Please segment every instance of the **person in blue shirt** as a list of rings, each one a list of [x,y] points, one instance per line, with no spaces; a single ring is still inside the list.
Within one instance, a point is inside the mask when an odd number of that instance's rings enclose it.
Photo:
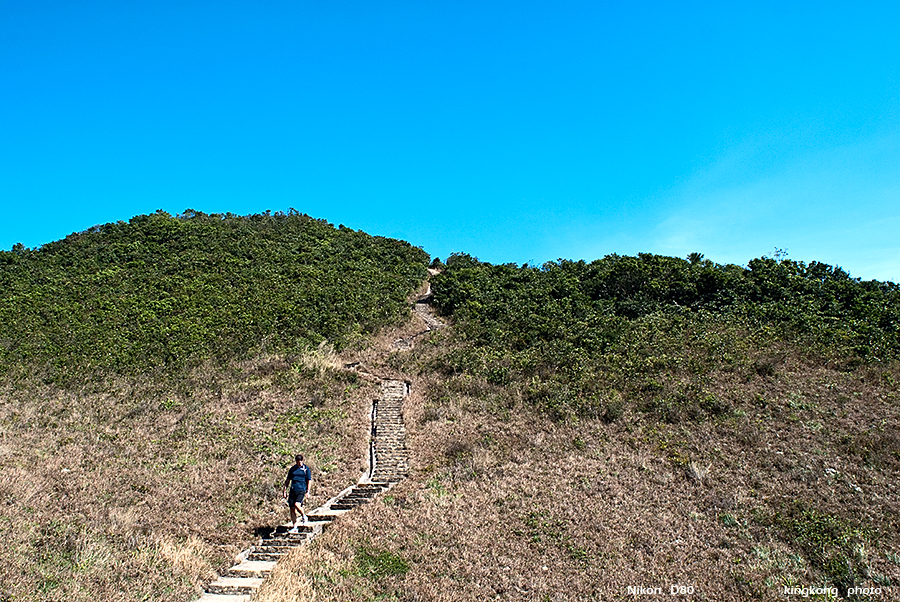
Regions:
[[[309,494],[311,481],[311,469],[303,463],[303,456],[298,454],[295,458],[295,464],[289,468],[283,487],[282,497],[286,499],[289,506],[292,526],[290,533],[298,533],[297,519],[298,511],[304,525],[308,521],[303,506]],[[290,492],[288,495],[288,487]]]

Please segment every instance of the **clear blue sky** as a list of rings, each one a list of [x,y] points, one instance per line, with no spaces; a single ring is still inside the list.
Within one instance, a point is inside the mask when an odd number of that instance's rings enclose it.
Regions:
[[[780,246],[794,259],[839,264],[858,277],[900,281],[900,2],[880,2],[566,2],[433,1],[173,0],[0,0],[0,249],[21,242],[31,248],[98,224],[158,210],[249,213],[290,208],[374,234],[403,238],[439,257],[461,250],[492,262],[532,262],[650,252],[683,257],[694,250],[715,261],[743,264]]]

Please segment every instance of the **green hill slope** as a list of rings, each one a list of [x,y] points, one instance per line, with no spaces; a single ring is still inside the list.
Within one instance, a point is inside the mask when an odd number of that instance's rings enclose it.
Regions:
[[[246,216],[208,215],[189,210],[176,218],[161,212],[94,228],[34,250],[18,249],[0,254],[0,372],[46,369],[49,377],[58,382],[99,369],[125,373],[158,368],[169,371],[212,360],[225,361],[263,352],[295,352],[326,340],[339,347],[399,318],[405,310],[405,295],[424,278],[428,254],[408,244],[334,226],[295,212]]]
[[[730,402],[704,387],[704,376],[724,372],[749,374],[773,372],[788,348],[816,364],[849,366],[900,358],[900,289],[895,284],[853,279],[841,269],[815,262],[809,265],[788,260],[754,259],[745,267],[715,264],[695,256],[693,261],[641,253],[638,257],[610,256],[590,263],[563,261],[538,267],[484,264],[464,255],[450,257],[446,270],[432,281],[436,304],[456,320],[459,348],[442,359],[447,373],[465,372],[484,378],[488,383],[514,387],[539,407],[556,413],[616,417],[625,402],[656,412],[662,418],[725,412]]]

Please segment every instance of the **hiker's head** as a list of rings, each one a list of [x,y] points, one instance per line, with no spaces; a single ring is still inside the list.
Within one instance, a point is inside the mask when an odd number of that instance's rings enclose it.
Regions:
[[[299,454],[295,456],[295,461],[298,465],[302,463],[303,461],[303,456],[300,454]]]

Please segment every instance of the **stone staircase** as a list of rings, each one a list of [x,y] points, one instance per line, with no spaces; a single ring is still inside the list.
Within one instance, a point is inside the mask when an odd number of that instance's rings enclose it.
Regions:
[[[368,502],[408,475],[408,451],[406,447],[402,405],[409,393],[409,383],[396,380],[381,380],[381,396],[373,404],[369,470],[356,485],[349,487],[323,505],[308,514],[308,524],[299,526],[297,534],[289,533],[290,525],[282,525],[263,533],[258,544],[241,553],[238,557],[239,562],[227,570],[216,580],[209,583],[198,602],[241,602],[248,601],[280,559],[284,557],[296,546],[303,545],[320,534],[338,516]]]
[[[402,407],[403,400],[409,395],[409,384],[403,381],[390,380],[382,382],[381,398],[375,402],[373,410],[373,425],[371,441],[371,481],[392,483],[402,480],[408,473],[408,451],[406,447]]]

